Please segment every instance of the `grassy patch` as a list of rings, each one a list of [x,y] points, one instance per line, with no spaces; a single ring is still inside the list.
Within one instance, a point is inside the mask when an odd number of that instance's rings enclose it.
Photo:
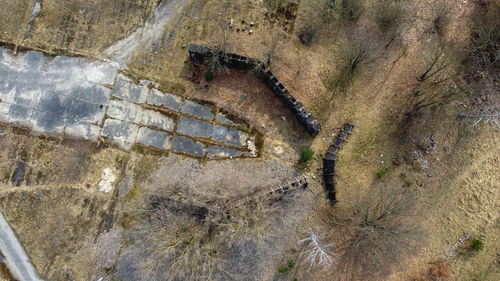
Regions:
[[[313,159],[314,153],[314,152],[311,148],[307,147],[305,149],[304,147],[301,153],[301,161],[305,163]]]
[[[378,179],[382,179],[386,177],[387,175],[388,170],[386,169],[384,169],[377,172],[377,177]]]

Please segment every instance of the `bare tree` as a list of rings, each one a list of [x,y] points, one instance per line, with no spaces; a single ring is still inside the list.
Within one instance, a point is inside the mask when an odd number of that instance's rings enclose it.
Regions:
[[[458,118],[464,121],[472,121],[471,127],[474,129],[478,129],[482,124],[488,125],[492,125],[500,131],[500,94],[493,92],[492,93],[479,96],[473,98],[472,104],[470,106],[471,109],[467,112],[459,113]]]
[[[323,241],[325,234],[317,235],[313,232],[309,232],[307,237],[301,240],[299,240],[299,244],[303,244],[303,250],[301,254],[304,259],[310,264],[309,269],[315,267],[319,267],[323,269],[328,268],[338,259],[337,255],[330,249],[334,244],[328,244]]]
[[[390,273],[392,268],[398,265],[403,255],[415,254],[416,247],[422,240],[422,233],[412,217],[412,208],[414,200],[413,194],[407,191],[395,189],[383,189],[370,192],[366,197],[353,203],[349,211],[341,213],[336,210],[330,210],[328,215],[325,219],[326,224],[335,231],[329,235],[329,242],[333,244],[332,250],[338,255],[338,260],[330,269],[332,276],[337,280],[372,280],[383,277]]]

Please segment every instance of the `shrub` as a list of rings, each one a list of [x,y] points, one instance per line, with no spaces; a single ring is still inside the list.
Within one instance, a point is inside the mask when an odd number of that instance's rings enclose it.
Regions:
[[[435,17],[433,22],[434,28],[438,35],[443,36],[446,31],[450,23],[450,19],[449,12],[446,8],[442,8]]]
[[[282,266],[284,267],[279,267],[278,270],[278,272],[283,273],[289,272],[288,271],[288,267],[286,267]]]
[[[208,71],[205,73],[205,77],[206,81],[210,82],[211,81],[213,80],[213,73],[212,71]]]
[[[487,14],[477,16],[473,25],[470,39],[469,54],[471,58],[476,58],[477,64],[480,68],[488,70],[495,68],[500,68],[500,22],[498,19],[498,15],[500,12],[500,5],[496,4],[489,4]]]
[[[403,18],[404,12],[402,8],[396,3],[392,1],[386,0],[381,3],[377,9],[375,18],[378,26],[380,30],[384,32],[393,31],[397,29]]]
[[[295,262],[293,261],[289,261],[288,263],[288,267],[291,269],[295,266]]]
[[[384,169],[377,172],[377,178],[380,179],[381,179],[387,176],[387,169]]]
[[[314,151],[310,148],[304,148],[301,153],[301,159],[303,162],[307,162],[313,159],[314,153]]]
[[[475,252],[479,252],[483,250],[484,249],[484,245],[482,241],[478,239],[474,239],[472,242],[472,247]]]
[[[342,18],[347,20],[349,21],[356,22],[360,17],[363,12],[363,6],[361,2],[361,0],[342,0],[340,4],[340,14]]]

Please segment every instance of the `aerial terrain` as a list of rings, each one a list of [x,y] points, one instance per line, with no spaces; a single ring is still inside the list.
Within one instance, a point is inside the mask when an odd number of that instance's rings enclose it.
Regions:
[[[0,0],[0,281],[49,280],[134,281],[165,280],[320,281],[325,280],[500,281],[500,0]]]

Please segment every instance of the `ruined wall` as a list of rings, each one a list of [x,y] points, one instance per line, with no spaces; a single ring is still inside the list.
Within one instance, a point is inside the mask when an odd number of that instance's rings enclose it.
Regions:
[[[291,112],[293,112],[298,121],[299,121],[312,136],[317,135],[321,129],[321,125],[317,119],[309,112],[307,110],[304,105],[295,99],[288,90],[277,78],[265,64],[259,60],[232,53],[228,53],[221,50],[212,49],[206,46],[193,44],[191,43],[188,48],[191,61],[198,63],[203,63],[204,58],[216,55],[220,58],[221,62],[229,67],[247,70],[252,70],[256,71],[260,78]]]
[[[354,125],[346,124],[344,126],[328,149],[324,158],[323,159],[323,176],[327,193],[327,197],[330,203],[335,203],[339,201],[336,198],[336,192],[335,187],[336,183],[334,179],[335,175],[335,167],[338,156],[338,152],[342,149],[344,143],[347,142],[347,138],[352,134],[352,130],[354,127]]]

